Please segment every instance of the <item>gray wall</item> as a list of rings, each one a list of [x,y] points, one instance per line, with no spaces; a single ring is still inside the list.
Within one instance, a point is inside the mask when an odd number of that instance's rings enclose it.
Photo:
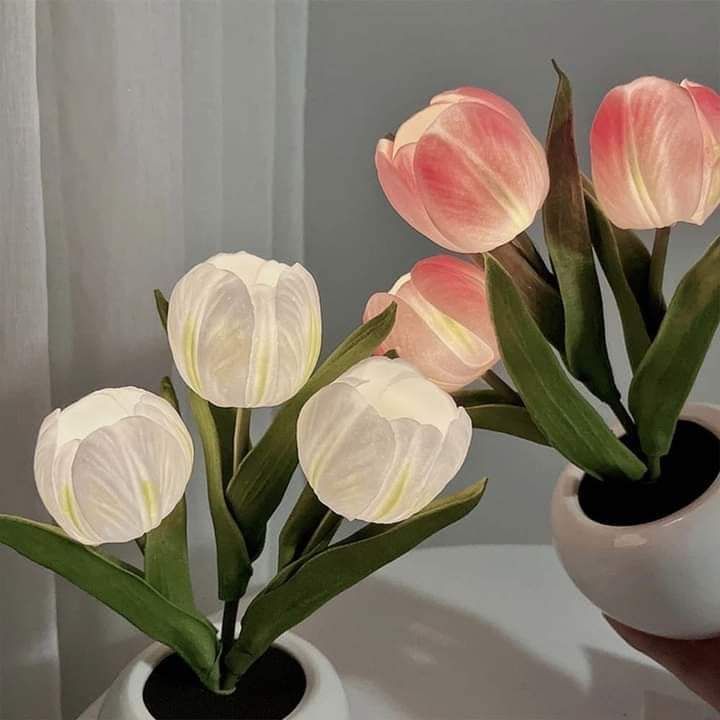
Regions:
[[[357,323],[369,293],[386,288],[416,260],[440,250],[409,227],[390,209],[377,184],[373,164],[374,143],[441,90],[467,84],[486,87],[508,98],[519,108],[538,137],[543,139],[556,82],[549,58],[556,58],[574,83],[578,143],[587,169],[586,140],[594,110],[608,88],[648,73],[679,80],[686,77],[717,88],[720,84],[720,5],[715,2],[463,2],[451,0],[317,0],[310,4],[308,44],[305,149],[305,259],[318,281],[323,302],[326,346],[332,346]],[[487,474],[492,480],[485,498],[475,513],[433,540],[438,543],[536,543],[549,541],[547,510],[553,483],[564,463],[555,452],[499,435],[476,432],[471,454],[456,483],[463,484]],[[670,289],[720,229],[718,213],[703,228],[681,225],[674,231],[666,287]],[[693,394],[697,399],[720,401],[720,347],[715,342]],[[608,335],[620,382],[626,387],[628,373],[613,302],[608,303]],[[533,234],[538,242],[542,234],[538,227]]]

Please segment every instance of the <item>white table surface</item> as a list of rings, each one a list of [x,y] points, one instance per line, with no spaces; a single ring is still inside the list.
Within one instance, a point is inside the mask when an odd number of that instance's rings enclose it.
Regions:
[[[715,720],[719,717],[664,670],[624,644],[566,577],[550,546],[473,546],[416,550],[340,596],[297,628],[297,632],[324,652],[340,674],[348,695],[353,720]],[[96,720],[97,703],[78,720]]]

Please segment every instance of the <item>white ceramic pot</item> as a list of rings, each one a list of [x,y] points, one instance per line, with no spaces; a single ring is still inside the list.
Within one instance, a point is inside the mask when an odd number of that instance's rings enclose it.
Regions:
[[[631,526],[609,526],[590,520],[580,507],[577,493],[583,472],[571,464],[561,475],[554,491],[551,517],[555,548],[567,572],[581,592],[606,614],[624,624],[652,634],[673,638],[697,639],[720,635],[720,478],[716,480],[700,497],[686,507],[657,521]],[[694,421],[720,437],[720,407],[703,404],[688,404],[682,415],[683,419]],[[693,472],[692,457],[687,458],[687,472]]]
[[[292,633],[285,633],[273,644],[289,653],[301,664],[306,676],[307,685],[305,693],[298,705],[285,720],[349,720],[349,708],[341,681],[328,659],[310,643]],[[153,669],[171,652],[165,645],[154,643],[131,662],[117,678],[105,696],[97,720],[154,720],[143,702],[143,688]]]

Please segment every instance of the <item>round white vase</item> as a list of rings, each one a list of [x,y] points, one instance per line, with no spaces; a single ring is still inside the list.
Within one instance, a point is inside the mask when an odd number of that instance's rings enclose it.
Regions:
[[[285,720],[349,720],[349,709],[345,693],[339,677],[329,660],[310,643],[288,631],[274,642],[274,646],[281,648],[294,657],[303,668],[306,678],[306,690],[300,702]],[[173,651],[158,643],[154,643],[134,659],[117,678],[106,694],[99,712],[98,720],[154,720],[143,701],[143,692],[145,684],[155,667]]]
[[[637,525],[609,526],[591,520],[582,510],[578,497],[578,491],[583,472],[570,464],[560,476],[553,495],[551,517],[555,548],[566,571],[580,591],[607,615],[629,626],[645,632],[670,638],[697,639],[720,635],[720,477],[716,479],[702,495],[686,507],[662,519]],[[693,421],[720,437],[720,407],[704,404],[688,404],[681,415],[682,419]],[[693,473],[693,457],[687,457],[687,473]]]

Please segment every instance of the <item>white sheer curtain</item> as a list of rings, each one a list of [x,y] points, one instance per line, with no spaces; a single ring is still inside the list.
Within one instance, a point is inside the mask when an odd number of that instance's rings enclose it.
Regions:
[[[221,249],[243,249],[288,260],[302,259],[302,111],[304,87],[306,8],[305,0],[0,0],[0,326],[0,405],[3,476],[0,486],[0,511],[41,517],[32,480],[32,452],[38,423],[48,411],[98,387],[132,384],[153,388],[169,368],[169,358],[153,312],[152,291],[155,286],[168,291],[184,269]],[[0,718],[74,718],[109,682],[145,640],[126,623],[72,587],[0,547]],[[201,481],[190,489],[192,555],[201,605],[214,608],[214,559]],[[133,560],[133,547],[118,551]]]

